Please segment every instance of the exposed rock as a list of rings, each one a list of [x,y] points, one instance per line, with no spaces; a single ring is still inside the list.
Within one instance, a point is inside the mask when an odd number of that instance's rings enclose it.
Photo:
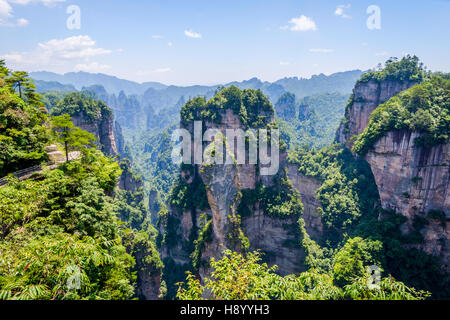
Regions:
[[[265,253],[265,258],[269,265],[278,264],[280,274],[286,275],[301,272],[305,270],[304,262],[305,252],[301,245],[301,240],[298,233],[298,216],[285,218],[272,217],[260,209],[259,203],[255,203],[250,210],[250,214],[242,216],[236,212],[241,200],[240,195],[243,190],[255,190],[257,183],[269,187],[279,183],[280,177],[285,177],[286,155],[285,151],[280,150],[280,166],[279,173],[274,176],[260,176],[262,165],[249,164],[247,159],[246,164],[202,165],[194,165],[182,171],[180,176],[190,188],[197,188],[200,180],[206,187],[206,194],[209,208],[204,210],[197,208],[180,211],[176,207],[171,208],[169,215],[170,223],[162,227],[162,232],[172,232],[171,237],[175,242],[165,245],[161,250],[163,258],[170,258],[179,265],[192,264],[189,248],[197,237],[200,224],[200,214],[205,214],[208,220],[212,220],[212,230],[210,238],[200,246],[200,260],[198,273],[202,279],[209,275],[209,261],[211,257],[220,258],[224,249],[242,251],[243,241],[242,236],[247,236],[251,251],[260,250]],[[245,129],[240,117],[230,109],[226,109],[220,112],[219,122],[203,121],[203,129],[218,129],[225,137],[227,129]],[[260,110],[260,115],[267,123],[271,123],[275,120],[273,112],[264,112]],[[181,127],[193,133],[193,122],[182,122]],[[205,150],[209,143],[204,143]],[[226,152],[231,152],[236,151],[227,149]]]
[[[118,121],[115,121],[114,124],[114,135],[116,144],[117,152],[122,156],[125,150],[125,141],[123,135],[122,129]]]
[[[301,196],[302,202],[304,206],[303,219],[304,219],[307,232],[313,240],[318,241],[323,237],[324,227],[321,218],[317,211],[317,210],[321,205],[319,200],[317,199],[316,194],[317,189],[321,186],[322,182],[314,178],[308,177],[298,172],[297,166],[290,164],[288,167],[288,174],[295,188],[297,189]]]
[[[404,215],[408,220],[402,228],[403,233],[410,233],[413,229],[413,223],[416,216],[420,216],[428,220],[428,224],[420,231],[424,239],[424,243],[417,246],[428,253],[442,257],[443,268],[449,271],[450,253],[449,223],[450,217],[450,143],[435,146],[430,148],[419,147],[415,145],[414,140],[421,135],[415,132],[405,131],[397,131],[389,132],[374,145],[373,150],[369,151],[365,158],[371,166],[379,191],[383,208],[394,210]],[[446,221],[436,221],[427,216],[431,210],[444,212]]]
[[[93,121],[89,120],[87,116],[83,113],[77,114],[71,116],[74,125],[80,128],[93,134],[97,138],[97,142],[99,149],[107,155],[112,156],[116,156],[118,152],[115,139],[113,125],[113,119],[111,115],[100,114],[97,119]]]
[[[338,129],[336,137],[336,141],[339,143],[346,143],[347,147],[351,148],[352,143],[351,138],[362,133],[369,123],[371,113],[380,105],[399,93],[418,83],[414,81],[401,81],[389,80],[381,81],[371,80],[367,82],[358,82],[353,91],[353,98],[346,110],[345,114],[345,118]]]

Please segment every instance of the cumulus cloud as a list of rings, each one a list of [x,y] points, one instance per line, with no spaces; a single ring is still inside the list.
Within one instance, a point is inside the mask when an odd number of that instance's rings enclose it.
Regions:
[[[334,49],[329,49],[317,48],[313,48],[308,50],[313,53],[330,53],[334,52]]]
[[[79,71],[89,72],[94,73],[100,73],[108,70],[112,68],[112,67],[108,65],[100,64],[97,62],[91,62],[93,63],[85,64],[78,64],[74,67],[74,71],[78,72]]]
[[[346,13],[345,11],[351,8],[351,5],[349,4],[345,5],[341,5],[337,6],[335,11],[334,14],[342,18],[349,19],[352,17]]]
[[[85,35],[81,35],[60,39],[52,39],[45,42],[39,43],[34,51],[26,52],[11,52],[0,57],[15,69],[43,69],[60,71],[62,69],[66,70],[71,68],[74,64],[78,67],[82,67],[89,66],[90,59],[96,57],[111,54],[112,50],[101,48],[96,46],[96,42],[89,36]],[[102,65],[91,65],[98,68]]]
[[[313,19],[304,15],[299,16],[301,17],[292,18],[289,22],[290,26],[282,26],[281,29],[284,30],[288,30],[300,32],[310,31],[314,31],[317,30],[317,26]]]
[[[185,30],[184,33],[187,37],[198,39],[202,38],[202,35],[199,33],[195,32],[192,30]]]

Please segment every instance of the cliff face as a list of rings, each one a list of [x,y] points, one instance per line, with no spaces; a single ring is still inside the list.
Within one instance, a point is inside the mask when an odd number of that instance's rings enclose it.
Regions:
[[[345,118],[338,129],[336,137],[336,141],[339,143],[345,143],[350,149],[352,144],[350,139],[355,136],[361,134],[368,124],[370,115],[377,107],[399,93],[411,87],[417,83],[413,81],[403,81],[387,80],[381,81],[371,80],[367,82],[358,82],[353,91],[353,95],[345,113]]]
[[[163,259],[170,259],[179,265],[188,265],[193,263],[202,279],[206,278],[210,272],[209,261],[211,257],[220,258],[224,249],[230,249],[235,251],[260,250],[265,253],[264,258],[271,265],[275,264],[279,266],[278,272],[283,275],[301,272],[305,270],[304,261],[305,253],[301,245],[301,236],[297,233],[299,215],[294,215],[282,218],[268,215],[260,201],[244,204],[243,194],[253,193],[259,185],[265,188],[276,188],[280,183],[281,178],[287,178],[286,171],[286,151],[280,151],[280,168],[278,174],[271,176],[261,176],[260,172],[263,166],[259,164],[249,164],[247,159],[246,164],[214,165],[194,165],[182,171],[181,176],[182,181],[187,184],[187,189],[199,190],[199,184],[204,185],[207,203],[206,208],[193,207],[182,210],[173,206],[170,211],[167,224],[160,230],[172,239],[167,241],[162,250]],[[203,121],[204,129],[218,129],[225,135],[226,129],[245,128],[239,116],[234,114],[230,108],[221,112],[219,122]],[[275,122],[273,112],[260,112],[259,116],[268,124]],[[193,133],[193,123],[182,123],[182,127]],[[205,225],[205,216],[209,224]],[[194,239],[198,239],[196,243],[192,244]],[[241,210],[245,207],[245,215]]]
[[[113,125],[114,123],[112,115],[103,114],[99,114],[97,118],[93,121],[89,120],[87,116],[83,113],[78,114],[71,116],[74,125],[80,128],[93,134],[97,139],[97,144],[100,150],[104,153],[109,156],[116,156],[118,152],[115,138]]]
[[[382,208],[389,210],[394,210],[407,218],[401,229],[405,236],[419,231],[423,239],[422,243],[411,245],[430,254],[441,257],[441,264],[444,270],[449,270],[449,232],[450,202],[449,191],[450,175],[449,171],[450,155],[449,144],[426,148],[415,145],[414,140],[421,135],[417,132],[405,131],[394,131],[388,133],[376,142],[371,151],[366,154],[365,159],[370,165],[379,191]],[[347,108],[345,118],[337,132],[336,142],[345,143],[349,149],[352,145],[351,138],[361,133],[368,126],[370,114],[380,105],[399,93],[415,85],[415,81],[401,81],[389,80],[379,81],[358,82],[354,90],[352,100]],[[420,219],[425,222],[420,225],[416,222]]]
[[[424,239],[423,243],[415,246],[430,254],[442,257],[443,268],[449,271],[450,255],[450,226],[449,222],[450,216],[450,143],[435,146],[430,148],[419,147],[415,145],[414,140],[421,135],[415,132],[402,131],[400,132],[390,132],[378,141],[365,157],[372,169],[378,187],[383,208],[394,210],[404,215],[408,219],[401,231],[406,234],[414,231],[413,222],[419,217],[426,219],[428,223],[419,230]],[[440,212],[440,219],[432,213]]]
[[[321,217],[316,210],[321,206],[321,204],[316,195],[317,190],[322,184],[322,182],[316,179],[304,175],[298,172],[298,166],[291,164],[288,167],[288,174],[294,186],[300,194],[304,208],[303,214],[303,218],[305,222],[306,231],[313,240],[320,242],[323,236],[324,229]]]

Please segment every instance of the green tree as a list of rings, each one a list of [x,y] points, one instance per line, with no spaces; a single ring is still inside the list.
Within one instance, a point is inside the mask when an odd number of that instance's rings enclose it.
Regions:
[[[53,116],[51,122],[53,131],[58,141],[64,144],[66,157],[66,160],[69,161],[69,152],[76,150],[85,151],[89,147],[95,147],[94,141],[96,140],[94,135],[79,128],[74,126],[69,115],[65,114],[60,116]]]
[[[349,284],[353,283],[356,279],[365,275],[367,266],[376,265],[381,267],[381,261],[382,243],[378,241],[374,241],[358,237],[348,240],[342,249],[338,251],[334,259],[333,271],[335,282],[338,285],[342,287]]]

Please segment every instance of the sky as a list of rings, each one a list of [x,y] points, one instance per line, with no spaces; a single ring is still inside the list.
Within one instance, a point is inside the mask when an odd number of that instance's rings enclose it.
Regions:
[[[401,57],[407,54],[415,54],[433,71],[450,72],[450,0],[357,0],[349,1],[319,0],[199,0],[195,1],[181,0],[0,0],[0,58],[13,70],[63,72],[81,71],[103,73],[138,82],[153,81],[176,85],[209,85],[244,80],[256,77],[266,81],[273,81],[286,77],[309,77],[315,74],[326,74],[357,69],[366,70],[375,67],[392,56]]]

